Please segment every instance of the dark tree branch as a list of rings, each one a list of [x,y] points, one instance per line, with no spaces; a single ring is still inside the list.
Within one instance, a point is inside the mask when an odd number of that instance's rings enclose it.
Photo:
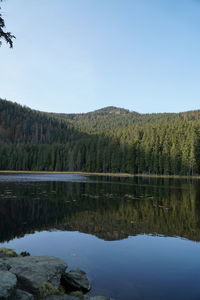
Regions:
[[[4,18],[3,20],[1,13],[0,16],[0,47],[2,43],[2,40],[5,40],[9,45],[11,49],[13,46],[13,39],[16,37],[9,32],[7,32],[3,29],[5,29],[5,23]],[[0,8],[1,10],[1,6]],[[0,0],[1,1],[3,0]]]

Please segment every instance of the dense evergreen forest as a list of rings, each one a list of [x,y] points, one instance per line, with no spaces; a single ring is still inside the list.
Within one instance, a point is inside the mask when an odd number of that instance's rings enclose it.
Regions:
[[[72,171],[121,172],[150,174],[189,175],[200,174],[200,111],[193,111],[181,113],[141,114],[120,108],[108,107],[92,112],[84,114],[59,114],[39,112],[12,102],[0,99],[0,170]]]

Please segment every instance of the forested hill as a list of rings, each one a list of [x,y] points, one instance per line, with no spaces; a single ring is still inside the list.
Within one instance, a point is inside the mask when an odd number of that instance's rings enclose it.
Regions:
[[[106,133],[110,130],[113,131],[113,129],[122,128],[126,128],[132,125],[139,125],[150,124],[159,122],[163,122],[184,121],[182,120],[191,121],[195,121],[200,119],[200,110],[177,113],[163,113],[141,114],[134,111],[130,111],[126,109],[110,106],[92,112],[79,114],[64,114],[66,113],[58,114],[52,113],[52,115],[69,121],[77,128],[82,131],[90,133],[97,133],[101,132]]]
[[[181,113],[143,114],[116,107],[108,107],[84,114],[59,114],[39,112],[12,102],[0,99],[0,170],[40,170],[75,171],[120,172],[158,174],[170,174],[191,175],[200,174],[200,111],[193,111]]]

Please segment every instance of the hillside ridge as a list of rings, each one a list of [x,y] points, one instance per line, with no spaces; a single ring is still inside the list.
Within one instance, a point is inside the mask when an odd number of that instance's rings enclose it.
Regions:
[[[114,114],[118,115],[119,114],[123,115],[126,114],[135,114],[143,116],[152,115],[180,115],[189,114],[193,115],[194,114],[198,114],[200,117],[200,109],[196,109],[184,111],[176,112],[159,112],[143,113],[135,111],[130,110],[127,108],[120,107],[114,106],[106,106],[95,110],[82,113],[77,113],[57,112],[59,113],[45,111],[41,111],[37,109],[34,109],[26,105],[23,105],[18,103],[14,101],[9,100],[0,98],[0,102],[6,103],[12,105],[16,105],[19,107],[40,113],[54,115],[79,115],[98,114],[106,114],[110,115]]]
[[[122,108],[108,107],[87,114],[57,114],[37,111],[6,100],[0,100],[0,170],[49,171],[75,171],[108,173],[120,173],[174,175],[200,175],[200,110],[182,113],[138,114]]]

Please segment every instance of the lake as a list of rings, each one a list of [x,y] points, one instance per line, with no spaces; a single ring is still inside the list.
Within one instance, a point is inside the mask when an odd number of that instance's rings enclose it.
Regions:
[[[32,255],[48,255],[60,257],[68,263],[68,269],[80,268],[86,271],[92,283],[91,295],[102,295],[112,297],[118,300],[151,299],[155,300],[182,299],[200,299],[200,186],[198,180],[138,178],[119,178],[58,174],[2,174],[0,178],[0,247],[10,247],[19,252],[28,251]]]

